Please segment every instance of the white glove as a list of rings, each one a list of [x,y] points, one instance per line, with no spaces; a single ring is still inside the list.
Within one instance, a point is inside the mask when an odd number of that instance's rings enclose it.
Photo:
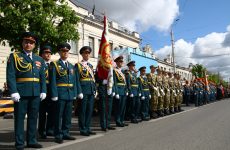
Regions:
[[[139,97],[141,97],[141,93],[139,93]]]
[[[111,95],[112,93],[112,89],[108,89],[107,92],[108,95]]]
[[[127,91],[126,96],[128,96],[129,95]]]
[[[41,93],[40,96],[42,102],[46,97],[46,93]]]
[[[115,96],[115,92],[113,92],[112,94],[113,98]]]
[[[142,95],[141,100],[145,100],[145,96],[143,96]]]
[[[19,102],[20,98],[21,98],[19,94],[20,93],[14,93],[10,95],[12,96],[11,97],[14,102]]]
[[[78,96],[79,99],[83,99],[83,93],[80,93]]]
[[[133,94],[132,95],[131,93],[130,96],[131,98],[135,96]]]
[[[149,95],[150,100],[151,99],[151,95]]]
[[[158,90],[157,95],[159,98],[160,96],[160,94]]]
[[[94,98],[96,98],[98,94],[97,90],[94,95]]]
[[[116,93],[115,98],[118,99],[120,98],[118,93],[117,95]]]
[[[108,81],[107,80],[103,80],[102,84],[105,85],[106,85]]]
[[[51,100],[53,101],[57,101],[58,99],[58,97],[52,97]]]

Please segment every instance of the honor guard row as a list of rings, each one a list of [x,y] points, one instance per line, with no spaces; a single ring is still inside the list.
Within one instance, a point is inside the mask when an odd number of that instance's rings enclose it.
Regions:
[[[197,106],[206,103],[215,99],[216,91],[215,86],[210,84],[206,89],[201,81],[195,80],[189,85],[188,81],[183,85],[179,75],[161,70],[152,64],[150,67],[151,73],[146,73],[146,66],[139,67],[139,77],[135,65],[135,61],[131,61],[127,63],[128,70],[122,70],[123,64],[123,56],[119,56],[113,60],[116,64],[112,71],[113,77],[107,80],[100,80],[93,69],[93,65],[89,63],[90,54],[93,50],[88,46],[84,46],[79,50],[83,60],[73,65],[68,60],[71,47],[68,43],[60,43],[57,48],[60,59],[51,62],[52,47],[48,43],[43,45],[40,49],[40,56],[36,55],[33,51],[38,43],[38,39],[32,32],[25,32],[21,38],[22,42],[22,46],[20,51],[10,54],[7,65],[7,82],[10,94],[14,102],[15,144],[16,149],[20,150],[24,150],[24,123],[25,115],[28,114],[27,125],[27,132],[26,137],[27,147],[34,148],[43,148],[37,141],[36,135],[37,129],[37,120],[39,120],[38,125],[38,131],[40,138],[45,139],[49,136],[54,136],[55,142],[61,144],[65,140],[76,140],[70,133],[73,103],[77,98],[78,123],[81,136],[88,136],[97,134],[91,130],[91,121],[96,95],[98,91],[100,115],[100,125],[102,131],[112,130],[116,129],[111,126],[111,117],[113,111],[115,122],[117,127],[123,127],[128,125],[124,120],[129,120],[135,124],[141,121],[146,121],[152,118],[155,118],[181,111],[181,105],[184,99],[187,106],[193,98]],[[108,91],[108,87],[113,89]]]

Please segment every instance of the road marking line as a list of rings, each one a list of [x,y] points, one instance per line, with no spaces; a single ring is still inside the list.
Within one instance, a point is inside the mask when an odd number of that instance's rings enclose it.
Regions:
[[[116,131],[122,131],[124,129],[119,129]]]
[[[166,116],[159,118],[148,121],[149,122],[154,122],[164,119],[174,116],[187,112],[197,109],[197,107],[190,109],[180,112]]]
[[[90,140],[104,136],[104,134],[99,134],[85,138],[81,138],[83,139],[75,140],[70,142],[62,143],[64,144],[55,145],[48,147],[40,149],[41,150],[51,150],[59,148],[64,147],[78,143]]]
[[[0,128],[0,132],[2,130],[14,129],[14,127],[10,127],[6,128]]]

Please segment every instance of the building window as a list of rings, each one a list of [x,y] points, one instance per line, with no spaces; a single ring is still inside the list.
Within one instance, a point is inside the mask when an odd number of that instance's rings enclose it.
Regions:
[[[110,43],[110,50],[113,50],[113,43]]]
[[[92,57],[94,57],[94,38],[93,37],[89,37],[88,40],[88,46],[91,47],[92,51],[90,55]]]
[[[77,54],[78,53],[77,48],[77,42],[75,41],[70,40],[68,43],[69,43],[71,47],[70,52],[70,53],[75,54]]]

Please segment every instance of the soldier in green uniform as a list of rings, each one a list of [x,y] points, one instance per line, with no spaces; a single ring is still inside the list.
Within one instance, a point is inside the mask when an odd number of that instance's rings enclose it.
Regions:
[[[124,121],[126,105],[126,97],[128,93],[128,89],[127,89],[125,76],[121,69],[123,62],[123,56],[120,56],[115,59],[114,60],[117,66],[114,69],[113,75],[114,79],[114,83],[115,99],[115,103],[114,101],[115,107],[115,121],[117,126],[119,127],[123,127],[127,125]]]
[[[178,90],[178,109],[179,113],[181,111],[183,111],[181,107],[181,106],[183,102],[183,89],[182,82],[180,78],[180,76],[181,75],[177,74],[177,78]]]
[[[168,115],[170,114],[169,110],[170,100],[170,95],[169,80],[168,74],[165,70],[163,73],[163,80],[162,85],[163,83],[164,92],[165,94],[163,98],[164,98],[164,115]]]
[[[54,130],[55,142],[60,144],[63,143],[63,140],[75,140],[75,138],[71,136],[70,135],[69,131],[71,126],[72,108],[73,100],[77,99],[76,98],[76,77],[74,69],[74,66],[67,60],[69,56],[69,51],[72,47],[67,43],[63,43],[57,46],[57,48],[60,56],[60,59],[51,63],[50,78],[50,86],[51,100],[56,101],[55,122],[55,128]]]
[[[139,85],[137,78],[137,73],[135,69],[135,61],[130,61],[127,65],[129,69],[127,73],[126,74],[127,87],[128,87],[129,96],[128,98],[130,102],[130,111],[131,123],[138,123],[138,117],[140,102],[139,97],[141,93],[140,94],[140,89],[138,85]]]
[[[194,79],[192,86],[193,88],[193,97],[195,105],[197,108],[199,105],[199,94],[200,96],[198,81],[197,83],[197,79]]]
[[[150,94],[151,92],[150,107],[150,114],[151,118],[155,119],[156,118],[158,117],[157,110],[158,105],[158,101],[159,91],[157,83],[157,75],[155,73],[157,67],[153,65],[151,65],[150,68],[151,72],[148,74],[147,75],[148,80],[149,84]]]
[[[157,70],[157,84],[159,89],[159,93],[160,93],[158,97],[158,116],[163,117],[164,115],[164,111],[163,113],[164,106],[163,108],[164,104],[164,96],[165,96],[163,84],[162,72],[159,67]]]
[[[138,77],[140,89],[141,91],[141,116],[143,121],[148,121],[150,119],[149,108],[149,100],[151,99],[151,95],[150,93],[148,80],[146,74],[146,67],[144,66],[139,68],[140,74],[140,76]]]
[[[91,47],[87,46],[83,46],[80,50],[80,54],[82,55],[82,61],[78,63],[75,65],[76,71],[76,81],[80,83],[78,87],[77,85],[78,93],[78,98],[80,99],[79,112],[79,116],[78,120],[79,124],[80,134],[84,136],[95,135],[96,133],[92,131],[91,131],[90,127],[91,125],[91,121],[94,105],[94,98],[96,94],[96,84],[93,69],[93,65],[88,62],[89,58],[90,58],[90,54],[92,51]]]
[[[111,125],[111,118],[113,103],[113,98],[115,95],[115,94],[114,90],[109,88],[109,87],[113,80],[113,78],[109,72],[108,77],[107,79],[100,79],[98,76],[98,72],[96,72],[96,81],[98,85],[99,104],[100,114],[100,122],[101,130],[106,132],[108,130],[113,130],[117,129],[113,127]]]
[[[177,73],[174,73],[174,79],[173,77],[174,86],[175,94],[176,92],[174,107],[174,112],[178,112],[179,98],[179,83],[177,79]]]
[[[169,81],[170,95],[170,104],[169,111],[172,115],[174,112],[174,108],[176,93],[175,91],[174,80],[172,76],[172,73],[170,72],[168,72],[169,79],[168,83]]]
[[[186,106],[189,106],[191,94],[191,89],[189,83],[189,82],[187,79],[184,86],[184,97]]]
[[[22,37],[22,51],[10,54],[7,65],[7,83],[11,97],[14,102],[14,117],[15,117],[14,121],[15,125],[14,124],[15,136],[15,145],[16,149],[20,150],[24,150],[24,123],[25,115],[28,114],[27,125],[27,147],[34,148],[42,148],[42,145],[38,144],[36,139],[37,123],[40,101],[46,99],[46,83],[44,67],[45,65],[43,59],[37,55],[33,53],[33,51],[38,41],[36,36],[30,32],[25,32]]]
[[[40,136],[42,139],[46,139],[47,137],[47,135],[52,136],[53,136],[54,130],[54,121],[55,113],[54,115],[55,107],[55,102],[51,100],[50,94],[49,81],[49,69],[52,50],[52,48],[50,45],[46,44],[41,48],[40,52],[40,56],[44,59],[45,63],[45,73],[47,89],[47,95],[45,100],[40,103],[39,116],[38,132]]]

